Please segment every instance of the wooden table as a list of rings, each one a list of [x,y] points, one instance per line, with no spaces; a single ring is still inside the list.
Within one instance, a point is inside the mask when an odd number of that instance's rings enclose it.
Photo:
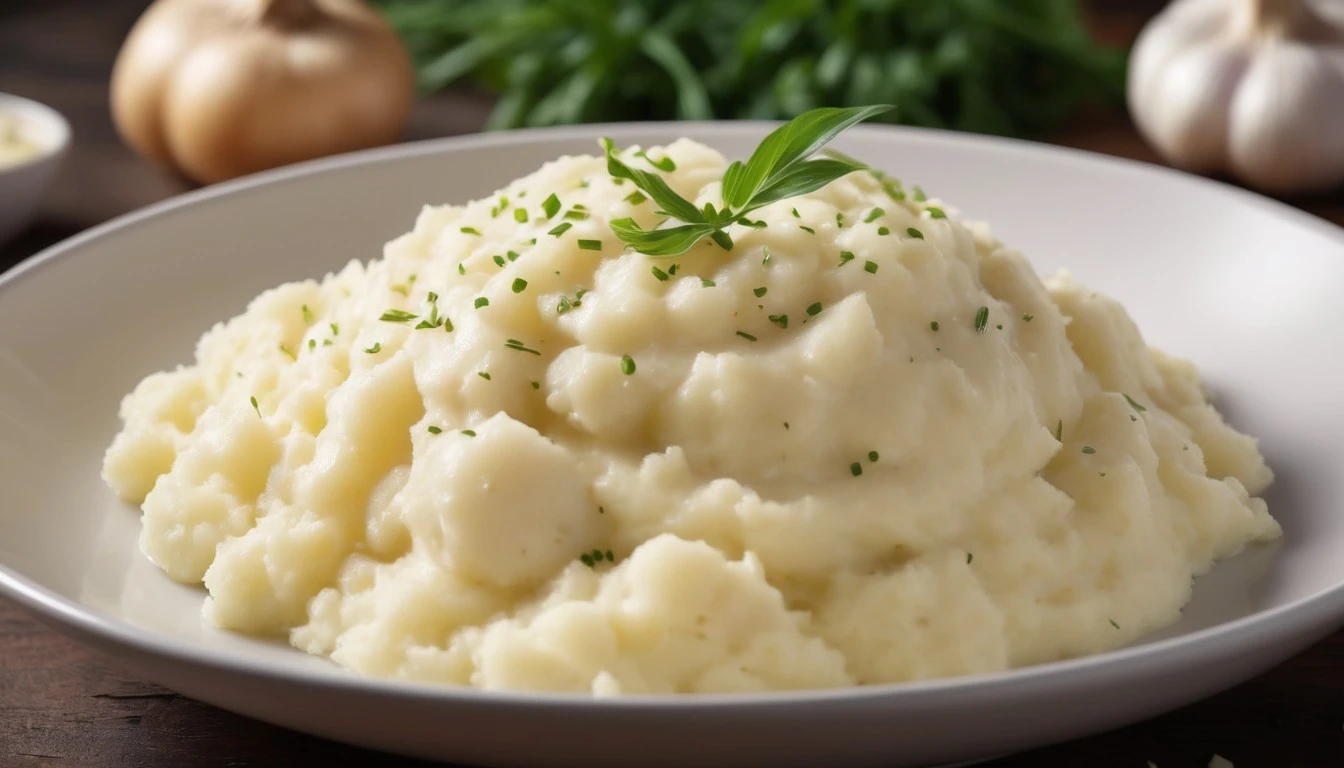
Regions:
[[[104,658],[46,629],[12,604],[0,600],[0,766],[249,766],[336,760],[343,764],[420,765],[304,736],[227,713],[132,678]],[[0,0],[0,90],[33,97],[60,109],[75,125],[74,149],[34,228],[0,252],[0,271],[70,235],[112,217],[186,190],[185,183],[140,161],[119,144],[109,121],[106,100],[107,78],[118,45],[145,2],[127,0]],[[1149,759],[1162,768],[1203,768],[1215,752],[1232,759],[1239,768],[1321,768],[1344,766],[1344,635],[1342,631],[1272,672],[1216,697],[1160,718],[1111,733],[993,762],[990,768],[1143,768]],[[414,139],[470,132],[479,128],[490,105],[486,96],[452,92],[420,104],[407,135]],[[1156,162],[1123,115],[1090,117],[1054,138],[1058,143]],[[1109,39],[1128,40],[1157,3],[1152,0],[1097,0],[1098,32]],[[1344,195],[1288,201],[1344,225]]]

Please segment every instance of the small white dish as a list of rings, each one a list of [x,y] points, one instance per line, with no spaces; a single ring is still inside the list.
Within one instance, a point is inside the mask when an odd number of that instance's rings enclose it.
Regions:
[[[0,247],[29,224],[45,196],[68,150],[72,134],[69,124],[59,112],[39,102],[7,93],[0,93],[0,115],[14,118],[17,123],[17,132],[28,142],[36,146],[34,154],[14,164],[0,164]]]
[[[685,134],[744,158],[769,128],[761,123],[687,123],[580,127],[447,139],[324,159],[197,191],[82,233],[0,278],[0,591],[58,629],[119,659],[138,675],[223,708],[309,733],[409,755],[480,765],[575,766],[919,765],[980,759],[1122,725],[1194,701],[1266,670],[1344,623],[1344,409],[1339,297],[1344,294],[1344,231],[1298,211],[1237,188],[1147,165],[1001,139],[862,125],[838,139],[837,147],[935,191],[1022,248],[1044,275],[1068,265],[1082,282],[1123,300],[1151,343],[1199,364],[1234,425],[1257,436],[1278,477],[1268,502],[1285,529],[1284,539],[1220,564],[1199,582],[1180,623],[1135,646],[1102,655],[995,674],[865,689],[762,695],[608,699],[439,688],[360,678],[282,645],[216,631],[198,618],[203,592],[168,581],[137,549],[138,513],[115,499],[99,478],[100,456],[118,428],[117,403],[144,375],[188,361],[198,335],[266,288],[376,256],[385,241],[409,228],[421,204],[479,197],[561,154],[596,151],[595,136],[609,135],[622,145],[662,143]]]

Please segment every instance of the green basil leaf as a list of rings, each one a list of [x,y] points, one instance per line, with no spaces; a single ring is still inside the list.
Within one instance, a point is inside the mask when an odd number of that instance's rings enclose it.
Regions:
[[[759,191],[752,199],[750,204],[742,213],[747,213],[765,205],[784,199],[804,195],[817,190],[838,179],[852,172],[864,170],[868,167],[861,163],[854,163],[833,159],[818,159],[796,165],[771,180],[769,185]]]
[[[635,169],[628,166],[616,156],[614,146],[610,139],[605,137],[599,140],[607,156],[608,172],[613,177],[629,179],[659,205],[663,211],[675,218],[688,223],[703,223],[703,217],[699,209],[692,203],[674,192],[658,174]]]
[[[872,105],[852,108],[821,108],[804,113],[776,129],[757,147],[741,172],[734,173],[731,182],[725,177],[723,197],[728,207],[738,209],[749,205],[759,191],[769,185],[771,178],[788,171],[791,166],[806,159],[849,127],[867,118],[891,110],[891,105]]]
[[[625,218],[611,221],[610,228],[622,242],[639,252],[651,256],[675,256],[684,253],[705,237],[710,236],[715,232],[715,228],[701,224],[689,224],[660,229],[644,230],[633,219]]]

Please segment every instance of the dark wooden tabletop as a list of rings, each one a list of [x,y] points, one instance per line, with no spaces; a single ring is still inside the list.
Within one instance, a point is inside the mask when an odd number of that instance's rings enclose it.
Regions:
[[[210,766],[288,765],[331,760],[341,764],[420,765],[304,736],[221,711],[136,679],[97,654],[50,631],[13,605],[0,599],[0,766],[133,766],[187,768]],[[65,113],[75,128],[74,148],[34,227],[0,251],[0,271],[66,237],[115,216],[186,190],[187,184],[138,160],[118,142],[107,113],[107,77],[118,46],[146,0],[0,0],[0,90],[38,99]],[[1215,753],[1231,759],[1238,768],[1323,768],[1344,766],[1344,639],[1342,631],[1268,674],[1198,704],[1129,728],[989,763],[989,768],[1144,768],[1149,760],[1162,768],[1204,768]],[[491,104],[485,96],[457,91],[428,99],[418,106],[406,138],[417,139],[478,130]],[[1091,116],[1051,139],[1057,143],[1156,162],[1123,114]],[[1116,41],[1128,40],[1160,0],[1096,0],[1094,18],[1099,34]],[[1344,194],[1287,202],[1344,225]]]

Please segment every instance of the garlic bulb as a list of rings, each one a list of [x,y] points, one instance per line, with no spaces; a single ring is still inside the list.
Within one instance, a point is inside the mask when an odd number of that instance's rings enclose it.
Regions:
[[[414,79],[409,58],[398,38],[378,15],[358,0],[157,0],[136,23],[116,60],[111,83],[112,116],[123,138],[137,151],[200,182],[212,182],[303,160],[397,141],[414,101]]]
[[[1140,35],[1132,51],[1128,87],[1129,108],[1141,132],[1169,162],[1192,171],[1206,173],[1228,172],[1252,186],[1278,193],[1319,191],[1344,181],[1344,3],[1339,0],[1176,0],[1153,20]]]

